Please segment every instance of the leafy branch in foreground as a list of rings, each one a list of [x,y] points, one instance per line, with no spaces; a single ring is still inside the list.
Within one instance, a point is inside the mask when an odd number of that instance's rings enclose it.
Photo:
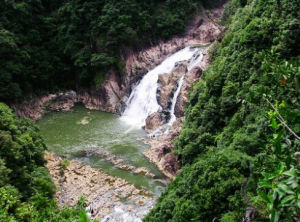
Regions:
[[[271,148],[274,168],[270,173],[264,172],[262,174],[262,178],[258,184],[258,193],[265,203],[269,214],[269,220],[273,222],[284,221],[298,221],[300,213],[300,189],[299,182],[300,178],[299,173],[299,169],[293,163],[296,157],[296,153],[291,148],[291,141],[287,138],[285,138],[285,130],[287,126],[286,121],[283,121],[282,117],[279,112],[277,106],[271,104],[273,109],[268,114],[271,121],[271,125],[273,132],[271,143]],[[289,132],[293,132],[288,126]],[[281,123],[277,122],[278,118]],[[297,134],[291,133],[295,136]],[[281,106],[285,106],[282,103]]]

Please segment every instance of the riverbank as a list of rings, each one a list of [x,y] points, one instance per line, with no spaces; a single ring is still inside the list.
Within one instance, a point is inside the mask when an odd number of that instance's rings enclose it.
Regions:
[[[141,216],[139,212],[141,210],[147,213],[155,202],[155,198],[152,194],[145,190],[136,188],[136,187],[123,179],[111,176],[98,169],[93,168],[76,160],[66,160],[52,153],[47,153],[44,154],[47,161],[46,166],[57,188],[57,191],[55,197],[58,202],[61,206],[67,206],[72,207],[77,203],[81,196],[84,196],[87,200],[88,208],[92,218],[101,219],[113,212],[115,208],[127,206],[125,209],[127,209],[129,214],[138,218]]]

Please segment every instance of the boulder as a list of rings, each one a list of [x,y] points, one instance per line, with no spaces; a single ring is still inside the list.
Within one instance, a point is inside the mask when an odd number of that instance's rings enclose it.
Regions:
[[[168,110],[170,108],[174,93],[177,88],[177,84],[179,80],[187,71],[187,67],[188,63],[186,61],[182,61],[184,62],[177,63],[171,74],[160,74],[158,78],[159,87],[158,88],[158,102],[164,110]]]
[[[185,105],[186,105],[189,99],[189,93],[192,87],[194,82],[195,82],[201,77],[202,73],[202,69],[198,66],[196,66],[185,75],[185,79],[181,89],[180,92],[175,108],[175,115],[176,117],[180,117],[184,116]]]
[[[147,168],[143,167],[139,167],[141,168],[138,168],[132,172],[136,173],[134,174],[141,174],[145,175],[150,173],[150,172]]]
[[[149,132],[153,130],[154,130],[160,126],[164,124],[164,121],[161,114],[158,112],[156,112],[152,114],[147,117],[146,121],[145,130]]]
[[[166,155],[163,160],[162,165],[164,169],[168,172],[173,175],[176,175],[178,168],[178,157],[169,153],[169,154]]]

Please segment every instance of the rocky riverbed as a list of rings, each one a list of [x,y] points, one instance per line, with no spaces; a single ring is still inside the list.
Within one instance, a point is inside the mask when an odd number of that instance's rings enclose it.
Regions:
[[[46,153],[45,156],[47,162],[46,166],[50,173],[54,182],[58,189],[55,196],[60,205],[73,206],[77,203],[81,196],[84,196],[87,200],[88,208],[87,208],[90,213],[92,218],[102,219],[106,216],[106,221],[110,221],[109,216],[113,217],[113,212],[117,209],[121,209],[133,218],[138,219],[142,217],[142,212],[147,212],[154,203],[155,197],[145,190],[136,188],[136,187],[123,179],[111,176],[98,169],[93,168],[76,160],[69,160],[69,164],[63,164],[63,159],[51,153]]]

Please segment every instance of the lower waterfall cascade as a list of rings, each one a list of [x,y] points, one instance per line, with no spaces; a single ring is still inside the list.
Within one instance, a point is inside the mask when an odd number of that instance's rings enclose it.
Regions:
[[[178,62],[185,61],[189,61],[188,70],[189,71],[197,65],[203,58],[203,54],[204,48],[200,48],[188,46],[165,59],[162,63],[147,73],[132,91],[126,104],[126,108],[121,117],[121,120],[125,121],[128,124],[138,128],[145,126],[146,118],[150,115],[155,112],[161,111],[162,107],[158,104],[157,97],[157,90],[159,86],[158,81],[158,76],[161,74],[170,74],[175,67]],[[176,119],[175,112],[175,108],[178,97],[179,96],[181,87],[184,82],[184,74],[178,81],[176,90],[173,97],[171,107],[169,111],[171,119],[168,121],[168,125],[172,125]]]

